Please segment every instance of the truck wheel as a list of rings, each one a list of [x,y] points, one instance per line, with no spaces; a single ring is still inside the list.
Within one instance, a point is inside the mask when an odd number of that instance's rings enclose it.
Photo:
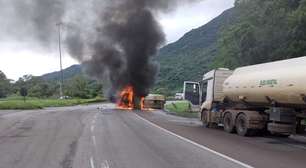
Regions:
[[[234,125],[232,117],[230,113],[226,113],[224,116],[223,121],[224,126],[224,130],[229,133],[234,133]]]
[[[296,131],[297,134],[303,134],[305,132],[305,128],[306,128],[304,124],[303,126],[301,122],[303,119],[302,118],[298,118],[297,120]]]
[[[248,120],[245,114],[241,114],[237,117],[236,122],[236,130],[238,135],[242,136],[246,136],[250,135],[250,131],[251,132],[249,128],[248,127]]]
[[[207,111],[205,110],[204,109],[201,113],[201,118],[203,125],[205,128],[209,128],[210,127],[210,123],[207,122]]]

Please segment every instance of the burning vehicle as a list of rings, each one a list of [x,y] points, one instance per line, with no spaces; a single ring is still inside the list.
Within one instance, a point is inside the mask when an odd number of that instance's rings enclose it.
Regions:
[[[141,110],[160,109],[163,109],[166,101],[165,96],[162,95],[152,94],[147,95],[149,96],[143,97],[136,96],[135,91],[133,87],[129,85],[130,86],[125,87],[119,94],[117,105],[119,109],[128,110],[138,109]]]
[[[120,92],[118,100],[117,105],[119,109],[125,109],[129,110],[138,109],[143,109],[144,105],[143,104],[143,97],[141,98],[137,97],[135,94],[134,88],[131,86],[127,86]]]
[[[143,101],[144,107],[145,109],[149,108],[154,109],[164,109],[164,106],[166,102],[166,100],[165,96],[156,94],[149,94],[148,96],[144,98],[144,103]]]

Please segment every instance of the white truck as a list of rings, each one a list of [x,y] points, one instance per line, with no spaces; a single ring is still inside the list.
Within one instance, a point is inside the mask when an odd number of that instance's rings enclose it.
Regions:
[[[212,70],[204,75],[202,80],[198,84],[192,83],[193,88],[199,88],[200,92],[199,97],[201,103],[201,119],[204,125],[208,127],[219,125],[223,125],[225,131],[231,133],[236,132],[242,136],[247,136],[260,131],[267,130],[274,134],[278,134],[288,136],[305,130],[304,124],[306,116],[306,56],[298,58],[268,63],[238,68],[233,71],[224,68]],[[188,85],[188,82],[183,85]]]

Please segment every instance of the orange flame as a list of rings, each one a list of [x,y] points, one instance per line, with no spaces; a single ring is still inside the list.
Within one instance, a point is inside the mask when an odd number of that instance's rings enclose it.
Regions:
[[[148,110],[145,107],[145,97],[141,97],[139,100],[135,95],[135,92],[133,87],[129,85],[128,85],[121,91],[119,95],[119,99],[117,103],[117,105],[119,109],[128,110],[132,110],[140,107],[141,110]],[[140,104],[135,104],[138,103]]]
[[[132,86],[128,86],[126,87],[121,91],[119,97],[120,95],[120,98],[117,104],[120,109],[133,109],[134,107],[134,90]]]
[[[140,104],[141,102],[141,110],[144,110],[145,108],[145,103],[144,105],[145,101],[144,103],[145,99],[145,97],[142,97],[141,100]]]

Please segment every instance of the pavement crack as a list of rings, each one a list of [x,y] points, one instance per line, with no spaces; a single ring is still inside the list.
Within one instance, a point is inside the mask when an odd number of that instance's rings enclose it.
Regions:
[[[75,140],[69,145],[69,150],[67,154],[65,156],[62,162],[61,163],[62,168],[72,168],[73,166],[74,159],[76,155],[78,146],[79,140],[82,135],[86,125],[82,120],[86,114],[87,113],[81,113],[81,115],[77,117],[78,122],[80,125],[79,132],[78,130],[78,135],[77,135]]]
[[[69,152],[65,155],[64,159],[61,164],[62,168],[72,168],[73,160],[76,153],[76,152],[78,141],[76,140],[77,141],[73,141],[69,146]]]

